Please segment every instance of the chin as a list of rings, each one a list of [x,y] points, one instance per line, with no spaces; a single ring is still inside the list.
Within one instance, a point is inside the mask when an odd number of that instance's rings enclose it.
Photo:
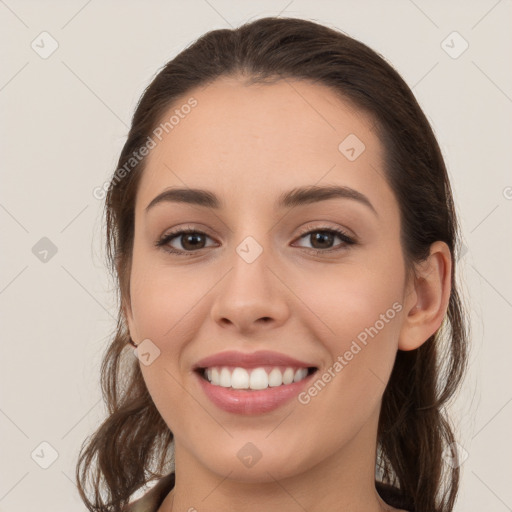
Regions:
[[[289,453],[283,450],[283,447],[268,446],[259,450],[256,445],[244,440],[237,448],[226,447],[219,453],[200,454],[200,464],[208,468],[211,472],[238,482],[253,483],[267,483],[292,477],[313,466],[315,462],[308,461],[298,455],[299,449],[290,447]]]

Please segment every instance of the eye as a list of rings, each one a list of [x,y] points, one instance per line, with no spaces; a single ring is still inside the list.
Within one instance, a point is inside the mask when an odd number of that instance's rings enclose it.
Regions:
[[[165,251],[180,256],[190,256],[204,248],[208,247],[206,244],[207,239],[212,239],[207,234],[191,227],[187,228],[183,228],[167,233],[158,240],[155,245]],[[312,241],[313,247],[309,248],[301,246],[317,254],[323,254],[342,250],[347,248],[347,246],[357,243],[355,240],[340,229],[329,227],[319,227],[303,232],[300,237],[300,241],[308,238]],[[343,242],[334,247],[331,246],[337,237]],[[172,244],[179,244],[180,248]]]
[[[211,238],[207,234],[192,228],[184,228],[168,233],[158,240],[155,245],[170,253],[181,255],[191,255],[195,252],[206,247],[205,243],[207,238]],[[177,242],[182,247],[180,248],[172,247],[171,242]]]
[[[342,250],[356,243],[355,240],[340,229],[328,227],[319,227],[305,232],[300,236],[300,239],[310,239],[313,245],[312,250],[318,254],[329,252]],[[332,247],[335,238],[341,239],[342,243],[337,245],[339,247]]]

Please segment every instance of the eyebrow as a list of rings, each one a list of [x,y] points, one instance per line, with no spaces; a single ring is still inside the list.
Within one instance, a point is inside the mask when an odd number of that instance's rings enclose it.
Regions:
[[[355,200],[369,208],[378,218],[378,214],[371,202],[365,195],[358,191],[349,187],[343,186],[321,186],[310,186],[295,188],[281,194],[276,201],[277,208],[290,208],[336,198]],[[172,202],[192,204],[216,210],[223,208],[223,202],[212,192],[207,190],[191,188],[168,188],[159,194],[150,202],[146,208],[146,213],[157,204],[167,202]]]

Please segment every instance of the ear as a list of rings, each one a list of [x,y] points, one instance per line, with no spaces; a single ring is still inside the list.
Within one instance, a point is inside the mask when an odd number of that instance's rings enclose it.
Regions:
[[[131,304],[129,300],[122,300],[122,308],[125,320],[127,324],[131,340],[137,344],[139,339],[136,331],[135,324],[131,307]]]
[[[417,266],[416,272],[408,285],[408,290],[404,302],[405,316],[399,338],[398,349],[405,351],[414,350],[425,342],[439,329],[446,315],[451,291],[451,278],[452,258],[450,250],[446,243],[441,241],[437,241],[431,245],[430,254],[426,261]]]

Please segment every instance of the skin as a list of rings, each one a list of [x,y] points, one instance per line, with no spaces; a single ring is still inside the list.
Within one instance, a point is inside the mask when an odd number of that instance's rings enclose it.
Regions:
[[[407,276],[399,235],[400,223],[398,204],[382,170],[383,148],[373,129],[372,119],[341,99],[330,88],[302,81],[282,81],[272,84],[246,86],[235,77],[218,80],[185,96],[179,107],[192,95],[199,104],[150,152],[136,198],[135,227],[130,296],[123,305],[132,339],[137,343],[149,338],[161,353],[148,367],[140,363],[145,382],[158,410],[175,436],[176,485],[159,508],[159,512],[182,511],[259,510],[374,512],[393,509],[380,500],[374,485],[377,426],[382,397],[397,351],[419,348],[441,325],[447,309],[450,290],[451,255],[444,242],[433,243],[429,260]],[[201,358],[229,349],[252,352],[262,349],[274,350],[314,364],[321,374],[346,352],[357,335],[376,322],[396,301],[403,307],[325,387],[305,406],[294,399],[272,412],[250,417],[221,411],[203,394],[191,369]],[[278,211],[273,206],[280,193],[302,185],[346,185],[368,196],[378,215],[356,200],[337,198]],[[166,187],[208,188],[226,204],[219,211],[182,203],[160,203],[145,213],[146,206]],[[153,244],[172,228],[191,226],[208,235],[192,256],[171,255]],[[338,227],[359,241],[349,247],[335,235],[330,246],[341,250],[314,255],[313,248],[326,251],[310,236],[300,239],[300,228],[306,226],[311,230]],[[366,149],[355,161],[349,161],[337,147],[351,132],[364,142]],[[252,236],[264,251],[249,265],[234,249],[248,236]],[[236,453],[249,441],[261,451],[261,459],[249,469],[241,463]],[[170,241],[172,248],[191,251],[187,236]]]

